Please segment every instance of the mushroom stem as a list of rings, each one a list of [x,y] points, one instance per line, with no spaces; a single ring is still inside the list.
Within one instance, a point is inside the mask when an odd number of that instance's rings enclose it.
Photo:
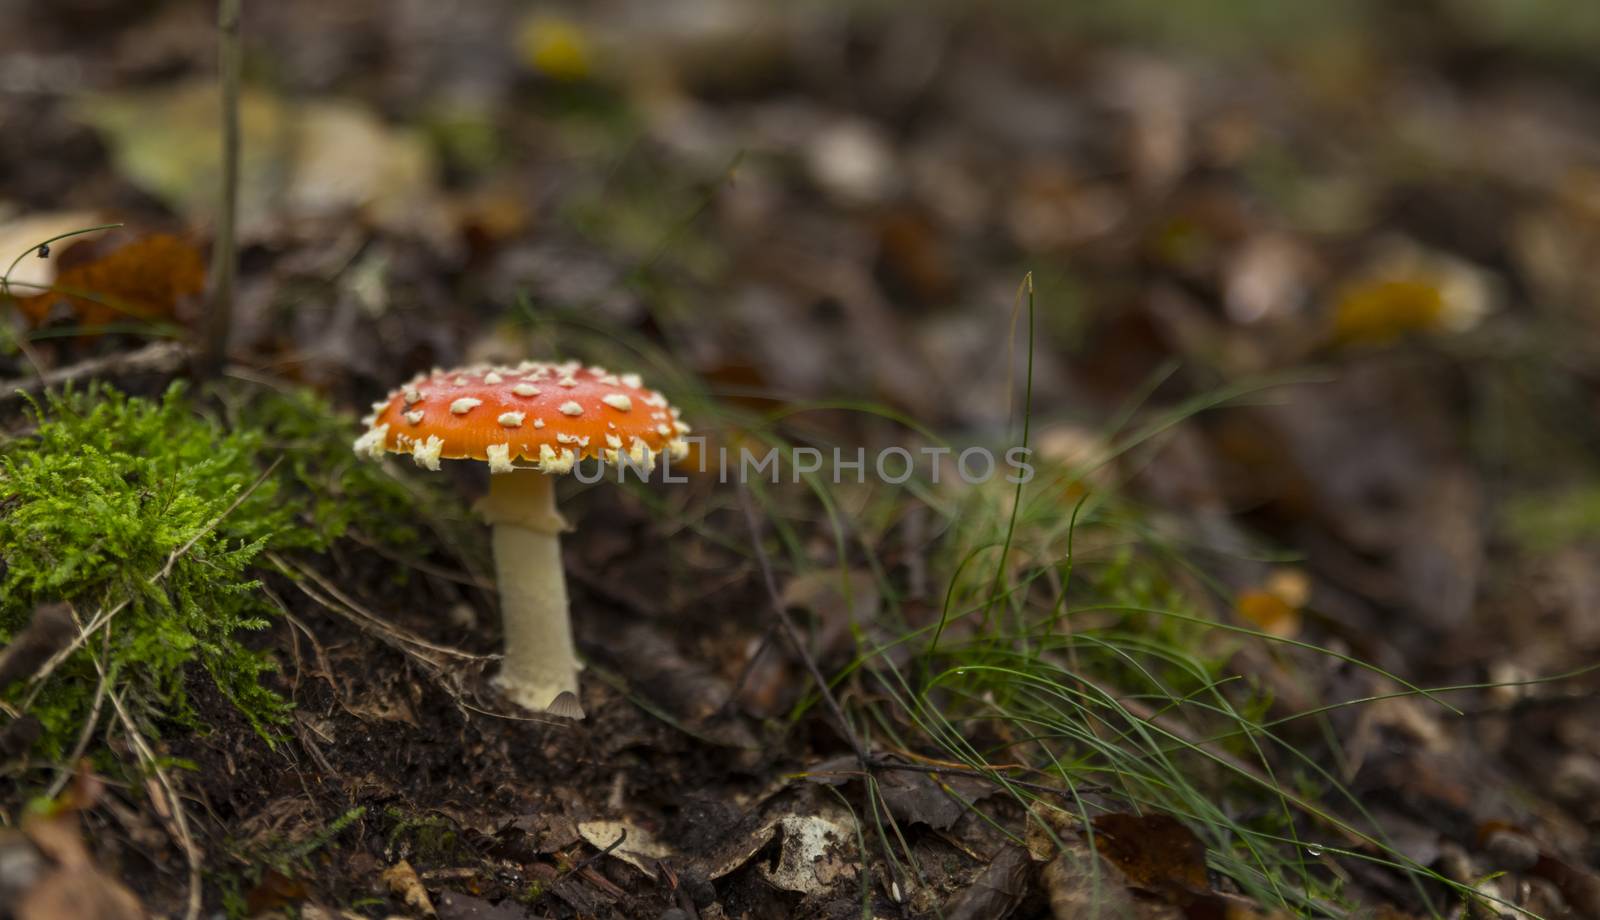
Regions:
[[[528,709],[576,719],[584,716],[578,700],[577,672],[582,668],[574,649],[559,541],[566,524],[556,509],[553,477],[534,470],[521,469],[491,475],[489,492],[477,507],[493,530],[493,547],[501,602],[505,655],[495,682],[511,700]]]

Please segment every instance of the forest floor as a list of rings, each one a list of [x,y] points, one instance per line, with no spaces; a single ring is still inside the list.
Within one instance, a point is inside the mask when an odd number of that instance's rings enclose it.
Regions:
[[[10,264],[0,364],[0,823],[0,917],[262,916],[495,918],[1070,917],[1600,917],[1600,119],[1600,24],[1504,14],[1494,3],[1327,4],[1283,16],[1277,3],[1113,4],[1071,15],[1029,5],[610,3],[533,13],[514,3],[246,3],[239,281],[229,359],[218,380],[190,380],[186,346],[199,326],[219,176],[214,10],[208,3],[63,1],[0,12],[0,265]],[[640,373],[681,408],[706,448],[779,450],[779,481],[691,471],[683,484],[563,481],[564,547],[587,719],[528,718],[493,691],[500,628],[487,530],[470,508],[488,476],[466,462],[435,472],[351,453],[366,406],[421,370],[562,356]],[[913,477],[793,475],[797,452],[892,448],[918,459]],[[960,452],[1029,447],[1032,481],[965,483]]]

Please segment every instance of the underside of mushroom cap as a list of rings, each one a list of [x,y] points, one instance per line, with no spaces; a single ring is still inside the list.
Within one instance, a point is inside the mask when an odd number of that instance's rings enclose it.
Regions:
[[[441,459],[469,459],[487,462],[494,473],[526,468],[563,475],[581,458],[649,466],[661,452],[678,459],[686,454],[688,428],[660,392],[645,389],[637,374],[614,374],[601,367],[527,361],[514,366],[480,365],[419,375],[373,406],[373,414],[363,421],[369,429],[354,445],[356,451],[377,457],[386,452],[410,454],[418,465],[437,470]]]

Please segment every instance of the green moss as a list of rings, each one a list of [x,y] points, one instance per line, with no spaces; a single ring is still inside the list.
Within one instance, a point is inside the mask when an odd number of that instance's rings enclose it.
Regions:
[[[326,824],[294,840],[273,836],[251,845],[229,843],[225,848],[231,858],[243,864],[241,868],[214,873],[211,878],[212,884],[219,893],[224,915],[230,918],[241,918],[260,912],[251,910],[249,892],[258,888],[270,872],[287,879],[314,878],[319,870],[311,858],[331,848],[338,837],[365,818],[367,808],[360,806],[347,810]],[[295,910],[294,905],[284,905],[288,910]],[[349,906],[359,907],[359,901]]]
[[[444,515],[440,489],[411,489],[388,474],[380,464],[364,461],[350,450],[356,426],[350,417],[334,412],[323,399],[305,390],[282,393],[254,390],[223,394],[227,425],[231,430],[260,432],[259,462],[277,462],[296,521],[295,533],[276,543],[274,548],[304,548],[320,551],[355,530],[366,539],[393,546],[413,545],[420,536],[415,521]]]
[[[1593,540],[1600,531],[1600,484],[1585,483],[1547,494],[1521,497],[1508,504],[1509,531],[1520,545],[1533,553],[1551,553],[1581,542]]]
[[[386,854],[392,859],[414,859],[426,864],[453,864],[472,860],[475,855],[472,849],[462,838],[455,823],[442,816],[406,812],[398,808],[385,808],[385,817],[394,823],[386,835]]]
[[[34,753],[53,760],[70,748],[90,711],[99,681],[97,659],[151,731],[167,723],[202,729],[186,693],[186,680],[208,679],[265,738],[284,717],[289,704],[260,681],[275,665],[270,656],[245,644],[249,632],[264,629],[277,611],[259,585],[263,552],[320,551],[355,527],[368,527],[376,539],[399,543],[416,536],[406,522],[414,519],[409,491],[374,465],[359,464],[349,451],[350,424],[311,396],[261,391],[218,393],[221,415],[203,413],[179,384],[158,401],[132,398],[104,386],[54,397],[34,407],[37,428],[0,446],[0,642],[24,626],[38,604],[67,600],[84,624],[112,610],[107,626],[36,688],[26,682],[10,688],[7,699],[40,720],[45,732]]]

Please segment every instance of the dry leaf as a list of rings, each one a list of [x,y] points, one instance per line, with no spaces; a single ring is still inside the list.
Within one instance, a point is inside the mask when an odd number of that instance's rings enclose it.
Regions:
[[[262,91],[246,89],[240,97],[239,231],[242,239],[258,238],[274,226],[276,218],[340,216],[358,209],[384,229],[407,235],[440,238],[447,234],[447,211],[438,200],[433,152],[417,132],[389,125],[368,109],[347,101],[324,99],[290,104]],[[200,223],[213,218],[220,175],[220,148],[216,140],[219,97],[213,80],[148,91],[99,95],[78,105],[78,115],[104,135],[120,172],[135,184]]]
[[[1235,608],[1240,617],[1256,628],[1270,635],[1282,637],[1294,636],[1300,629],[1299,611],[1270,592],[1262,590],[1246,590],[1236,597]]]
[[[417,874],[408,861],[402,860],[382,873],[382,878],[392,895],[401,899],[406,906],[426,916],[435,916],[436,912],[427,892]]]
[[[181,302],[204,292],[205,268],[201,255],[190,243],[170,234],[156,234],[126,244],[98,258],[60,270],[51,291],[20,299],[17,305],[35,327],[46,323],[58,303],[67,306],[77,323],[90,328],[120,321],[146,321],[172,318]]]
[[[108,231],[100,231],[68,237],[50,244],[50,258],[38,258],[35,251],[42,242],[53,237],[106,223],[93,212],[58,212],[21,216],[0,224],[0,274],[19,256],[23,256],[7,277],[14,297],[29,296],[52,285],[56,279],[61,254],[74,246],[98,238]]]
[[[625,821],[597,820],[577,823],[577,831],[586,842],[598,849],[633,866],[653,879],[657,876],[656,862],[675,856],[674,851],[644,828]]]
[[[1279,569],[1270,574],[1260,587],[1239,592],[1235,600],[1235,608],[1240,617],[1256,628],[1273,636],[1290,637],[1298,634],[1301,624],[1301,610],[1309,600],[1311,588],[1309,580],[1303,572],[1295,569]]]
[[[1345,286],[1337,295],[1333,312],[1333,339],[1340,344],[1364,343],[1385,344],[1412,333],[1439,333],[1460,332],[1474,327],[1491,308],[1492,294],[1489,278],[1482,270],[1455,258],[1422,250],[1408,243],[1393,243],[1390,252],[1364,276]]]
[[[18,920],[139,920],[147,916],[137,897],[117,880],[96,867],[82,838],[77,819],[78,810],[91,806],[99,791],[99,780],[86,770],[79,770],[70,789],[51,814],[37,813],[24,817],[21,831],[26,840],[10,840],[7,861],[15,866],[19,857],[28,857],[28,843],[37,859],[28,859],[41,873],[26,883],[24,891],[16,892],[10,913]],[[47,869],[37,864],[45,859],[54,865]]]
[[[531,15],[518,29],[516,44],[522,60],[534,71],[553,80],[570,82],[582,80],[591,75],[594,65],[594,54],[591,43],[581,27],[569,20],[544,13]]]
[[[945,920],[996,920],[1007,917],[1027,895],[1029,887],[1028,883],[1029,855],[1020,847],[1006,846],[994,857],[989,866],[969,887],[953,896],[943,909]]]
[[[1210,887],[1205,860],[1205,846],[1185,825],[1170,816],[1157,813],[1138,815],[1114,813],[1097,816],[1092,822],[1095,832],[1094,843],[1099,852],[1124,872],[1131,886],[1165,896],[1174,896],[1179,903],[1188,895],[1209,892]]]

